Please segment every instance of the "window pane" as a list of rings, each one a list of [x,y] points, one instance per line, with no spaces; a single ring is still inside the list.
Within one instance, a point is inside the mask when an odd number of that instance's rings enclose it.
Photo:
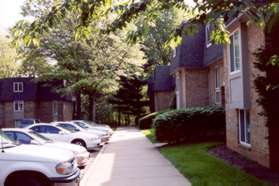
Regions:
[[[16,135],[16,141],[17,141],[24,144],[30,144],[32,139],[28,136],[22,133],[17,132]]]
[[[239,122],[240,128],[240,138],[241,142],[245,142],[245,127],[244,118],[245,120],[244,115],[244,110],[240,110],[239,113],[239,120],[240,124]]]
[[[47,132],[48,133],[55,134],[57,134],[61,131],[59,129],[51,126],[46,126]]]
[[[235,71],[234,64],[234,43],[233,36],[231,36],[230,39],[230,68],[231,72]]]
[[[15,137],[13,132],[4,131],[4,134],[9,137],[9,139],[13,140],[14,141],[15,141]]]
[[[250,127],[250,114],[247,110],[246,115],[246,143],[250,144],[251,140],[250,142],[250,132],[251,134]]]
[[[238,30],[236,33],[235,31],[234,38],[234,61],[235,65],[234,63],[235,67],[234,65],[235,68],[235,71],[240,69],[240,34]]]

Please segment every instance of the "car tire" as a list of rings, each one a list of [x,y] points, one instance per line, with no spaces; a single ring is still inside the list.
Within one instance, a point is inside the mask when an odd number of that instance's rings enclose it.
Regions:
[[[50,186],[50,184],[45,180],[41,179],[37,177],[33,177],[24,175],[23,176],[17,175],[19,176],[16,176],[12,178],[11,179],[7,184],[4,185],[7,186]]]
[[[82,140],[76,139],[78,140],[74,140],[73,139],[72,144],[74,144],[85,147],[86,149],[86,143]]]

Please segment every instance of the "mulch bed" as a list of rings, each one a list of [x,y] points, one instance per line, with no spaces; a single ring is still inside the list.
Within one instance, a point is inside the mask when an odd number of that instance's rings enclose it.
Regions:
[[[279,185],[279,172],[275,172],[269,169],[262,166],[257,163],[246,158],[236,152],[233,151],[229,149],[224,145],[222,145],[209,149],[209,153],[219,158],[232,165],[237,167],[242,170],[262,180],[265,180],[269,182],[274,185]]]

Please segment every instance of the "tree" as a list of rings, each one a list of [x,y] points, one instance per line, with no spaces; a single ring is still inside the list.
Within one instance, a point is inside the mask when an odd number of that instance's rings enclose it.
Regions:
[[[209,22],[215,25],[214,30],[212,33],[212,38],[214,42],[229,42],[228,33],[223,24],[229,19],[235,17],[241,13],[245,13],[253,21],[255,21],[262,25],[264,25],[272,15],[278,13],[279,5],[277,0],[226,0],[194,0],[194,4],[189,5],[189,1],[179,0],[162,1],[156,0],[144,0],[134,1],[130,0],[116,1],[99,0],[85,1],[65,0],[67,1],[51,1],[49,10],[44,10],[44,14],[38,17],[33,23],[30,28],[24,31],[25,34],[21,36],[25,41],[30,43],[40,37],[40,33],[47,31],[59,22],[70,11],[75,10],[79,11],[78,17],[80,27],[76,30],[80,31],[83,30],[86,34],[88,31],[88,26],[92,22],[102,19],[106,16],[110,18],[110,24],[106,27],[99,28],[108,32],[117,30],[117,29],[126,27],[128,23],[132,21],[143,13],[148,12],[147,18],[144,20],[147,22],[152,22],[156,16],[156,12],[158,12],[176,7],[185,11],[186,12],[193,11],[196,15],[189,20],[188,20],[190,26],[185,31],[181,28],[175,30],[171,36],[171,39],[169,43],[179,44],[181,40],[180,36],[185,33],[193,32],[196,23],[199,22],[207,23]]]
[[[18,67],[19,65],[17,61],[16,51],[12,47],[9,40],[6,38],[2,36],[0,36],[0,78],[4,78],[13,77],[18,74]]]
[[[156,13],[157,15],[152,22],[145,22],[146,17],[148,17],[148,13],[141,14],[134,22],[133,20],[133,25],[132,29],[128,33],[128,41],[133,43],[140,42],[141,46],[141,50],[144,52],[148,62],[144,66],[146,71],[149,72],[153,71],[156,65],[166,65],[171,63],[172,48],[170,46],[165,44],[168,40],[173,31],[184,19],[189,18],[188,14],[184,15],[184,12],[176,8],[173,8],[169,10],[165,10]]]
[[[144,107],[147,106],[148,102],[144,99],[143,93],[142,91],[143,87],[146,83],[145,81],[141,80],[141,78],[137,76],[128,77],[124,76],[121,76],[119,82],[120,86],[118,91],[117,91],[115,95],[113,95],[109,102],[112,104],[114,109],[119,113],[119,117],[118,122],[120,125],[121,118],[121,114],[127,116],[128,120],[128,124],[130,124],[130,118],[132,115],[136,119],[143,115],[146,111]]]
[[[118,75],[137,73],[142,62],[143,55],[139,50],[138,45],[127,45],[121,35],[105,35],[100,32],[96,32],[90,35],[87,39],[81,40],[76,40],[77,34],[74,29],[79,25],[77,23],[78,11],[68,12],[67,16],[63,17],[63,21],[59,22],[55,27],[51,28],[51,32],[44,32],[40,38],[40,45],[36,45],[37,40],[33,40],[28,44],[17,39],[22,33],[33,25],[25,21],[19,21],[12,30],[14,43],[26,64],[26,69],[32,69],[34,64],[41,62],[47,64],[48,60],[54,62],[50,69],[46,71],[39,67],[42,70],[37,73],[42,80],[48,79],[65,80],[64,87],[57,88],[60,92],[69,93],[76,95],[78,109],[77,116],[79,118],[81,114],[81,95],[87,95],[89,106],[90,119],[95,119],[95,111],[96,99],[98,95],[116,90]],[[44,15],[44,10],[47,10],[47,6],[50,0],[28,0],[23,8],[25,16],[39,17]],[[105,24],[105,19],[97,23],[91,23],[91,29],[95,29],[95,25]]]

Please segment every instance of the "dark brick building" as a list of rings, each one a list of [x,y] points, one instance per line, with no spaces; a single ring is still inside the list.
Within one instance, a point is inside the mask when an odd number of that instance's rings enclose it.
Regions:
[[[17,122],[22,119],[27,118],[31,118],[38,119],[42,122],[49,122],[57,120],[71,120],[73,115],[73,104],[71,96],[63,96],[59,94],[53,90],[54,85],[63,84],[62,82],[57,82],[47,83],[37,82],[32,78],[20,78],[10,78],[0,79],[0,126],[5,127],[12,127],[16,126]]]

